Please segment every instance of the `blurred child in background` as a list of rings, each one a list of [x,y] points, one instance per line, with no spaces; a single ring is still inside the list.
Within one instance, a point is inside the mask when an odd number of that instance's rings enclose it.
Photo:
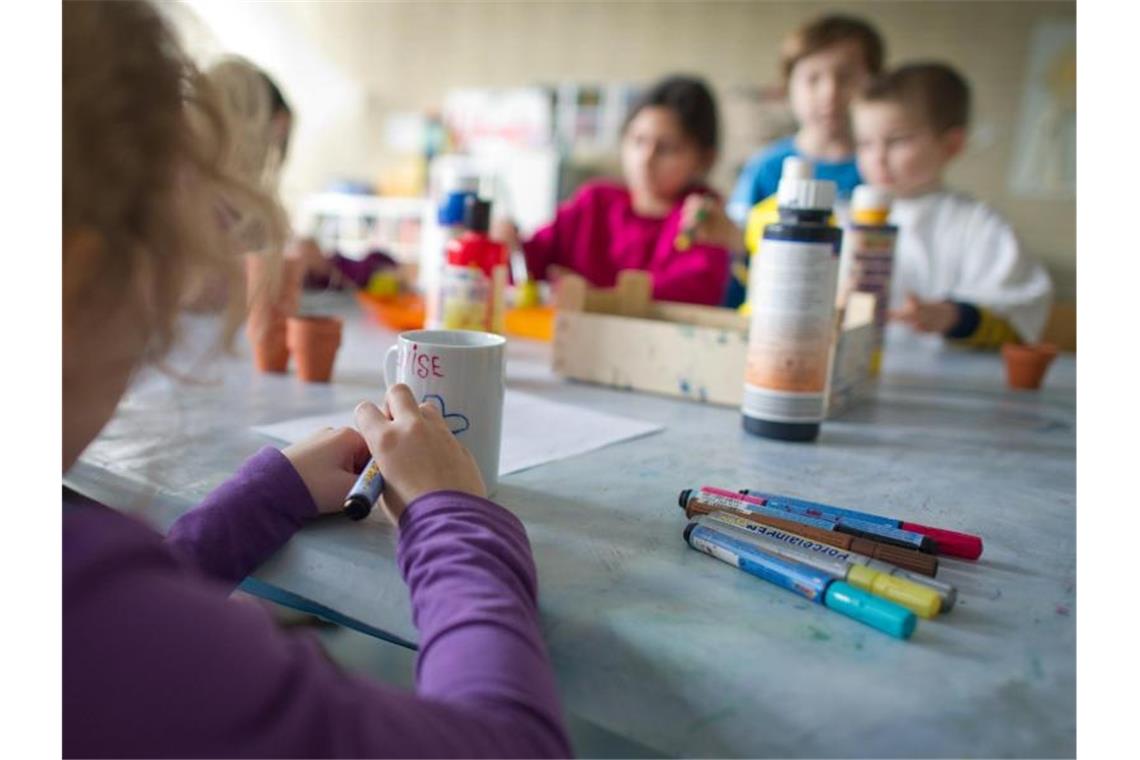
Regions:
[[[621,150],[624,184],[601,180],[583,185],[571,199],[560,206],[553,221],[520,244],[517,229],[508,221],[496,223],[493,235],[512,248],[522,245],[531,277],[546,279],[552,267],[563,267],[584,276],[593,286],[612,287],[620,270],[630,269],[647,270],[652,274],[654,299],[714,305],[720,302],[728,279],[729,249],[740,246],[740,233],[725,214],[721,201],[704,181],[716,160],[719,147],[719,120],[715,99],[703,80],[673,75],[653,85],[632,107],[623,128]],[[678,246],[678,237],[689,239]]]
[[[948,166],[965,148],[970,115],[970,94],[967,82],[951,67],[938,63],[918,63],[900,67],[873,81],[852,103],[860,170],[867,182],[885,189],[895,197],[891,220],[900,227],[892,284],[892,317],[921,332],[934,333],[979,346],[996,346],[1008,341],[1038,342],[1048,318],[1053,289],[1047,270],[1023,251],[1012,228],[994,209],[968,195],[945,188],[943,179]]]
[[[775,199],[784,159],[794,155],[812,162],[816,178],[835,181],[842,204],[860,182],[849,120],[849,103],[854,94],[882,69],[885,45],[876,30],[861,19],[840,15],[830,15],[815,19],[786,36],[781,49],[780,72],[798,128],[795,135],[776,142],[745,163],[727,207],[728,216],[746,232],[749,250],[755,250],[764,226],[777,218]],[[737,257],[723,303],[730,307],[740,306],[746,295],[749,261],[742,245],[733,250]]]
[[[774,143],[745,164],[728,204],[728,216],[743,227],[753,206],[776,192],[784,159],[794,155],[808,160],[814,165],[816,178],[836,181],[840,197],[848,197],[860,181],[850,127],[848,108],[851,98],[873,76],[881,71],[884,58],[884,45],[878,33],[867,23],[853,17],[834,15],[817,19],[791,33],[784,41],[781,51],[781,74],[798,128],[795,135]]]

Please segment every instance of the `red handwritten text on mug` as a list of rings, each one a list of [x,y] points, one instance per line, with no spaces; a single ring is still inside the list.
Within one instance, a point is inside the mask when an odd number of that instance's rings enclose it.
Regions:
[[[410,353],[407,357],[411,374],[419,379],[434,378],[445,378],[440,357],[436,355],[423,353],[419,348],[417,344],[413,344]]]

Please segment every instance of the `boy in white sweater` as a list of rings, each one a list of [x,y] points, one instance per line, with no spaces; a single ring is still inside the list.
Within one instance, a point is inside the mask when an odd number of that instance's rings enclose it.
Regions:
[[[900,228],[892,282],[891,317],[921,332],[936,333],[983,348],[1013,341],[1032,343],[1040,340],[1051,307],[1052,285],[1047,271],[1023,251],[1010,225],[994,210],[977,199],[943,188],[943,175],[948,165],[965,147],[970,107],[969,87],[961,76],[944,64],[924,63],[902,66],[876,79],[851,104],[859,170],[867,183],[886,189],[896,197],[890,220]]]

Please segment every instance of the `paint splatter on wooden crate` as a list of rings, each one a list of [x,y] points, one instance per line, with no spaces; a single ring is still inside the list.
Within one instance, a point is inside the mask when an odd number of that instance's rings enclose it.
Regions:
[[[655,301],[651,299],[652,282],[648,273],[637,271],[622,271],[614,288],[590,288],[578,275],[564,274],[557,285],[553,357],[554,371],[568,378],[629,390],[637,390],[727,406],[738,406],[741,402],[748,337],[748,320],[734,310]],[[869,390],[870,359],[875,337],[870,322],[874,304],[852,299],[835,353],[830,414],[834,416],[866,397]]]

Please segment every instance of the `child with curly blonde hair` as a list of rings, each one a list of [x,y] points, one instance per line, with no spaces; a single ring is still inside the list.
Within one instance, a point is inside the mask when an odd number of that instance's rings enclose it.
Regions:
[[[539,630],[535,567],[522,523],[486,498],[477,466],[432,405],[419,406],[405,385],[389,389],[386,412],[366,401],[357,408],[358,429],[328,430],[283,450],[265,447],[162,537],[144,524],[65,490],[63,523],[63,752],[65,756],[564,756],[570,754],[552,671]],[[251,230],[270,243],[281,239],[280,215],[270,198],[230,169],[225,119],[206,80],[187,62],[158,12],[143,2],[72,2],[63,4],[63,471],[67,471],[111,417],[136,368],[161,359],[178,338],[178,311],[189,286],[222,268],[232,270]],[[398,563],[409,588],[420,641],[416,694],[404,693],[342,672],[324,657],[315,641],[280,631],[262,609],[228,599],[235,586],[318,514],[338,511],[359,470],[371,456],[383,466],[387,484],[382,509],[399,528]],[[226,312],[224,336],[231,338],[241,316],[237,306]]]

